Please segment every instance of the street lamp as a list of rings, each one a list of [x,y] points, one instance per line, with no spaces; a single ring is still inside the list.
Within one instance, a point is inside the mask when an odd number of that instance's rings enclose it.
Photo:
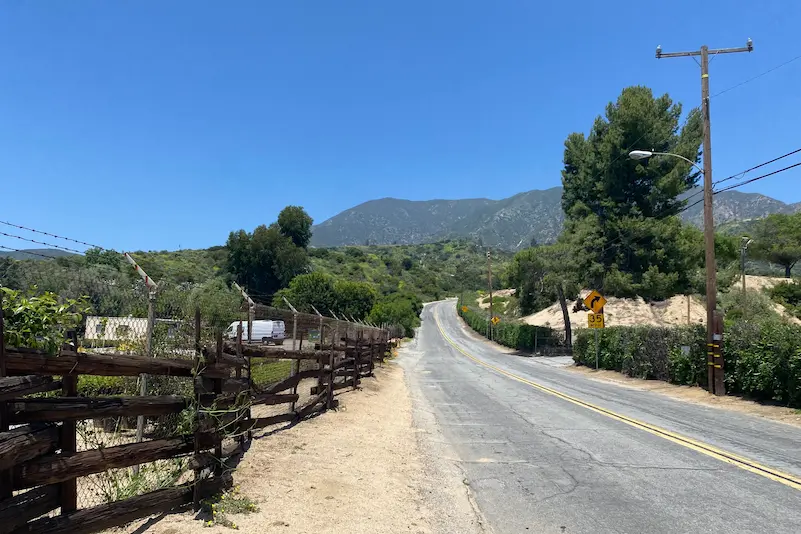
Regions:
[[[742,288],[744,294],[746,290],[746,258],[747,250],[748,246],[752,243],[752,239],[747,236],[741,236],[741,266]]]
[[[657,152],[641,150],[634,150],[629,153],[630,158],[636,160],[640,160],[648,158],[652,156],[668,156],[675,157],[681,159],[695,167],[699,172],[704,173],[704,170],[694,162],[687,158],[678,154],[671,153]]]
[[[691,160],[678,154],[639,150],[634,150],[629,153],[630,159],[641,160],[653,156],[666,156],[678,158],[690,164],[704,176],[703,203],[705,250],[706,290],[708,362],[708,390],[718,395],[724,394],[725,390],[723,378],[722,357],[720,351],[720,347],[722,340],[722,320],[716,317],[716,298],[717,300],[714,226],[712,204],[711,161],[709,165],[709,172],[707,172]]]

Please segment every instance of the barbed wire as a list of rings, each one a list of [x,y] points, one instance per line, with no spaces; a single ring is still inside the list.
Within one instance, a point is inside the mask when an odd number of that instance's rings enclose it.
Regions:
[[[47,259],[54,260],[58,258],[53,256],[48,256],[38,253],[27,250],[22,250],[0,245],[0,248],[10,251],[24,254],[28,254],[41,257]]]
[[[68,247],[64,247],[50,243],[45,242],[16,235],[0,231],[0,235],[13,238],[20,240],[45,246],[52,248],[61,250],[81,255],[84,255],[85,252],[74,249]]]
[[[103,247],[83,241],[47,232],[5,221],[0,220],[0,224],[3,224],[12,227],[52,237],[63,240],[68,241],[87,246],[91,248],[96,248],[102,250],[108,250]]]

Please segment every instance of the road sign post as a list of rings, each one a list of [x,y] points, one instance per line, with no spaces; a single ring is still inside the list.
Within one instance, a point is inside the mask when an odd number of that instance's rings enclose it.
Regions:
[[[588,313],[588,328],[597,329],[604,328],[604,317],[603,313]]]
[[[596,370],[599,370],[599,356],[600,352],[599,341],[599,330],[605,327],[603,308],[607,301],[598,291],[594,290],[582,301],[592,311],[588,315],[588,327],[594,329],[595,355]]]
[[[597,290],[593,290],[583,301],[586,306],[596,314],[602,313],[603,308],[607,301]]]

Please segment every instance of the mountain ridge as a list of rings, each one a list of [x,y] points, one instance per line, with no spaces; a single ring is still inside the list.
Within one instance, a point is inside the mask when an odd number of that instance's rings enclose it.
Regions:
[[[564,217],[561,207],[561,186],[547,189],[526,191],[500,200],[481,198],[448,200],[440,199],[417,201],[388,197],[367,201],[344,211],[313,227],[312,245],[318,247],[361,245],[417,244],[457,238],[475,239],[484,245],[513,250],[526,247],[533,242],[542,243],[553,241],[560,233]],[[714,204],[716,225],[761,218],[773,213],[793,213],[801,210],[801,202],[789,204],[759,193],[745,193],[737,191],[727,191],[716,195]],[[703,223],[703,203],[692,205],[700,197],[698,188],[686,192],[683,198],[689,198],[689,208],[681,216],[687,222],[700,227]]]

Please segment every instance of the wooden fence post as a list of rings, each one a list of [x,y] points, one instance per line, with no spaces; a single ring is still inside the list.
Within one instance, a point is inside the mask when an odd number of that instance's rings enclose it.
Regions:
[[[329,358],[329,373],[328,386],[327,409],[333,408],[333,397],[335,376],[334,372],[335,362],[335,353],[339,328],[339,321],[335,319],[335,325],[333,329],[331,329],[331,352]]]
[[[69,513],[77,510],[77,478],[60,483],[61,510],[61,514]],[[61,429],[61,455],[69,455],[77,451],[77,423],[74,419],[70,421],[63,421]],[[62,377],[62,395],[66,397],[77,397],[77,375],[69,373]],[[70,332],[74,347],[71,349],[77,352],[78,348],[76,332]]]
[[[297,350],[297,312],[293,310],[293,329],[292,336],[293,334],[292,349],[293,351]],[[300,359],[293,359],[291,362],[291,367],[290,376],[295,376],[299,372],[300,368]],[[294,412],[297,404],[293,401],[290,406],[290,411]],[[297,385],[295,385],[292,390],[292,394],[297,394]]]
[[[5,347],[5,333],[3,309],[3,293],[0,291],[0,378],[7,377]],[[12,469],[0,472],[0,500],[12,497]],[[9,427],[9,423],[7,407],[7,402],[3,401],[0,404],[0,432],[8,431]]]
[[[359,382],[359,368],[361,360],[360,352],[362,348],[360,348],[362,336],[362,332],[360,329],[355,341],[355,348],[353,352],[353,363],[354,367],[353,376],[353,389],[356,390]]]

